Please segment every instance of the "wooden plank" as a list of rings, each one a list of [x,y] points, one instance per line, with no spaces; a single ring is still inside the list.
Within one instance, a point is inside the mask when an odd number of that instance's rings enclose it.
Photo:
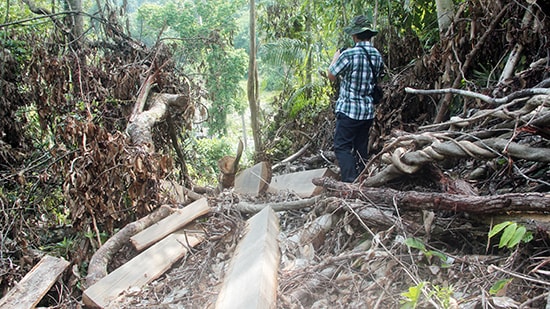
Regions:
[[[246,234],[239,243],[232,258],[216,303],[215,309],[224,309],[233,308],[237,309],[258,308],[265,309],[276,308],[277,288],[277,275],[280,257],[280,253],[278,244],[279,224],[276,214],[271,207],[267,207],[248,220]]]
[[[4,296],[0,301],[0,308],[22,308],[34,308],[55,283],[58,278],[70,264],[69,262],[61,258],[46,255],[32,268],[30,272],[25,275],[23,279]]]
[[[328,168],[317,169],[304,171],[281,175],[274,176],[269,187],[268,192],[273,193],[277,193],[283,191],[287,191],[292,192],[303,198],[306,198],[318,195],[322,192],[322,187],[314,185],[311,180],[315,178],[328,177],[336,178],[337,174]]]
[[[203,233],[186,233],[182,230],[170,235],[132,259],[109,274],[84,291],[82,300],[86,306],[94,308],[106,308],[124,292],[132,288],[140,288],[159,277],[188,252],[189,246],[193,247],[200,243],[204,238]]]
[[[134,247],[139,251],[143,250],[144,248],[148,247],[173,232],[182,228],[193,220],[209,212],[210,208],[206,198],[202,198],[179,210],[131,237],[130,240]]]
[[[265,192],[267,189],[271,180],[272,175],[270,165],[266,162],[260,162],[252,167],[245,170],[241,172],[236,176],[235,181],[234,192],[245,195],[256,196]]]

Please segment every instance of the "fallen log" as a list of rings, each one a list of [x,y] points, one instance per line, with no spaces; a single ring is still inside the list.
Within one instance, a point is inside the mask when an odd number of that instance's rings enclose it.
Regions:
[[[363,185],[370,187],[380,186],[392,180],[405,174],[412,174],[418,171],[422,166],[435,161],[440,161],[451,157],[458,158],[495,158],[500,156],[517,158],[540,162],[550,162],[550,149],[539,147],[532,147],[499,138],[491,138],[474,142],[466,141],[457,141],[453,140],[444,142],[440,142],[436,136],[432,134],[410,134],[407,142],[409,145],[413,142],[424,144],[432,143],[421,149],[414,151],[408,151],[404,145],[397,144],[394,146],[402,146],[395,149],[392,154],[384,156],[383,159],[389,163],[384,169],[375,175],[364,180]],[[360,176],[362,179],[365,171]]]
[[[498,195],[484,196],[477,196],[442,193],[407,191],[400,191],[388,188],[365,187],[360,185],[340,182],[330,178],[315,178],[312,183],[323,187],[329,195],[341,197],[349,199],[359,199],[375,205],[391,207],[395,206],[406,209],[464,212],[474,214],[505,214],[511,212],[525,212],[546,213],[550,212],[550,193],[511,193]]]

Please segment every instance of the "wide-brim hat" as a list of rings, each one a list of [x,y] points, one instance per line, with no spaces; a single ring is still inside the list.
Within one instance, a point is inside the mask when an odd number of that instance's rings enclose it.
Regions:
[[[371,23],[366,16],[362,15],[361,15],[354,17],[350,25],[344,28],[344,32],[348,34],[349,35],[353,35],[367,31],[371,32],[373,36],[377,34],[379,32],[373,29],[372,30],[372,25]]]

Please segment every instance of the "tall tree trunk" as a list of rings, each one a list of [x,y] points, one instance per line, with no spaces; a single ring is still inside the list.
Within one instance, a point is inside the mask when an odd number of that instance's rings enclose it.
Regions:
[[[70,27],[72,43],[78,46],[81,40],[83,32],[83,19],[81,14],[82,10],[82,0],[66,0],[66,4],[69,11],[79,12],[71,16],[70,23]]]
[[[259,101],[258,94],[259,96],[258,75],[256,57],[256,36],[255,32],[256,24],[255,0],[250,0],[249,26],[250,28],[250,45],[249,66],[248,79],[247,92],[251,117],[251,125],[255,149],[255,157],[257,161],[262,155],[263,151],[259,123]]]

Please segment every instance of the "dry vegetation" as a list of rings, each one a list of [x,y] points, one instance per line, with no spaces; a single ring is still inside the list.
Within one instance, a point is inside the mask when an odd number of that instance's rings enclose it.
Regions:
[[[359,184],[345,184],[317,179],[326,190],[313,205],[279,212],[281,260],[277,301],[279,308],[398,308],[415,286],[423,286],[418,308],[541,308],[547,304],[550,281],[547,208],[549,186],[549,106],[549,23],[547,14],[536,7],[532,25],[521,28],[526,7],[516,2],[468,1],[448,35],[425,55],[411,36],[390,40],[390,33],[381,33],[376,44],[388,47],[394,70],[385,83],[386,96],[380,107],[372,136],[373,156]],[[113,232],[165,204],[176,204],[160,191],[157,180],[171,177],[174,165],[185,166],[180,156],[168,156],[172,141],[168,122],[154,127],[153,138],[157,151],[151,154],[136,146],[123,134],[134,102],[145,79],[156,72],[155,93],[185,93],[190,99],[188,108],[173,116],[175,126],[189,128],[194,101],[200,91],[171,66],[170,53],[161,48],[150,51],[131,44],[102,49],[101,57],[96,47],[79,51],[83,54],[59,57],[37,44],[27,64],[25,75],[15,72],[15,57],[5,54],[1,80],[0,125],[4,133],[0,142],[1,219],[0,296],[13,287],[42,255],[37,248],[69,239],[71,235],[95,235],[73,245],[70,258],[76,267],[65,275],[42,303],[59,308],[80,308],[81,286],[90,257],[103,242],[100,231]],[[239,202],[266,204],[301,200],[291,193],[249,198],[227,190],[217,194],[207,193],[213,212],[199,223],[208,238],[163,276],[141,290],[131,291],[120,301],[119,308],[204,308],[213,306],[223,275],[249,215],[238,211]],[[310,140],[299,134],[295,137],[297,150],[311,141],[307,152],[292,162],[292,169],[310,169],[323,166],[334,167],[329,151],[332,115],[328,112],[313,122],[316,126],[298,128],[303,132],[318,132]],[[54,149],[37,157],[23,131],[24,120],[18,119],[17,110],[32,101],[41,126],[55,132]],[[533,240],[510,248],[498,248],[499,236],[488,240],[488,230],[497,223],[508,220],[524,225],[533,233]],[[484,70],[481,64],[504,58],[513,44],[523,45],[522,70],[502,83],[492,83],[492,69]],[[44,204],[65,200],[70,209],[71,229],[45,225],[52,215]],[[476,205],[483,196],[490,196],[493,203],[483,202],[477,209],[440,207],[446,200],[457,197]],[[127,243],[111,261],[110,271],[137,253]],[[456,82],[469,93],[454,94],[420,93],[404,89],[458,88]],[[450,121],[432,125],[441,104],[449,104]],[[95,65],[79,65],[79,56],[102,59]],[[22,97],[16,89],[20,83],[32,90],[33,97]],[[495,295],[489,292],[498,281],[511,279]],[[508,194],[518,194],[525,202],[511,210],[515,200]],[[183,174],[179,180],[191,188],[192,184]],[[413,237],[418,240],[415,247],[404,244]],[[426,201],[418,198],[421,193],[431,194]],[[299,130],[286,124],[285,131],[295,132]],[[498,205],[484,212],[484,205]]]

